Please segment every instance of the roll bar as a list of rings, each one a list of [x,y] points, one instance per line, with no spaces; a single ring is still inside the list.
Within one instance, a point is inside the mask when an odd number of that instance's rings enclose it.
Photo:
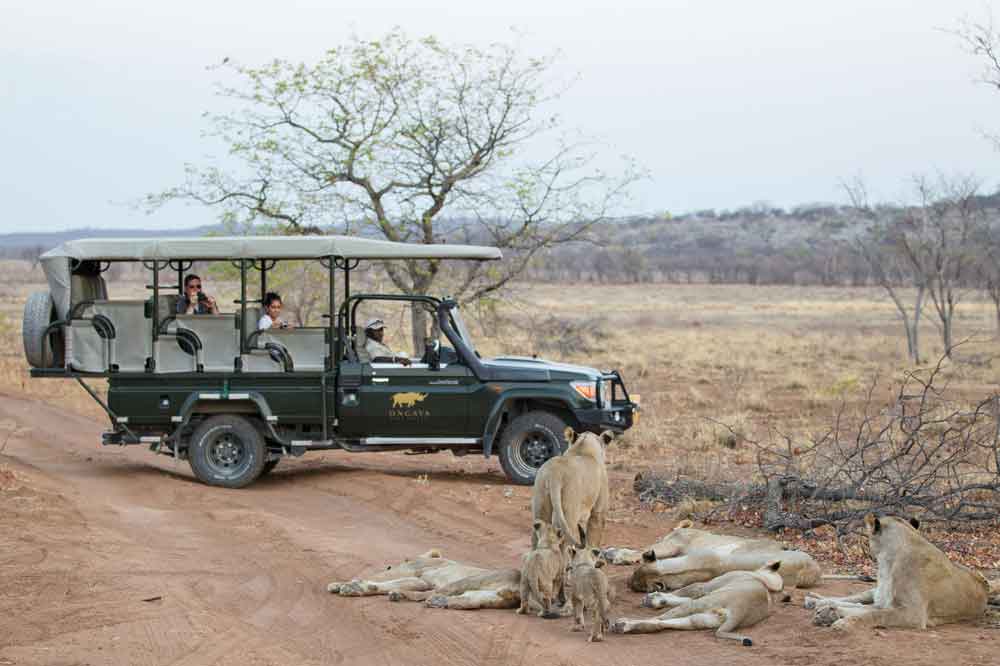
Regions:
[[[443,301],[435,297],[385,294],[363,294],[351,296],[350,273],[360,265],[361,258],[329,255],[307,258],[318,260],[328,273],[328,300],[329,312],[321,316],[327,320],[328,364],[336,363],[342,355],[345,335],[357,333],[356,321],[357,307],[361,300],[370,299],[426,303],[437,314],[439,326],[465,361],[479,376],[483,365],[450,324],[448,314],[455,305],[454,301]],[[161,320],[159,297],[164,289],[176,289],[182,295],[185,272],[191,268],[195,258],[188,259],[175,257],[147,260],[130,257],[117,257],[109,261],[139,261],[152,272],[152,282],[145,287],[151,290],[150,333],[154,344],[161,335],[167,334],[167,327],[175,318],[172,312]],[[257,331],[248,330],[247,304],[263,302],[268,285],[267,273],[285,258],[264,257],[252,258],[243,257],[232,261],[240,273],[240,297],[233,302],[240,307],[240,354],[247,353],[252,347]],[[41,336],[46,337],[75,318],[94,301],[77,303],[66,318],[52,323]],[[248,298],[248,273],[251,269],[260,272],[260,298]],[[195,332],[185,329],[181,329],[171,334],[184,339],[197,351],[203,348],[202,342]],[[344,296],[338,309],[335,274],[338,269],[343,272]],[[160,273],[165,270],[176,271],[176,284],[162,284]],[[499,259],[499,250],[495,256],[456,256],[442,258],[471,259]],[[274,349],[290,362],[290,357],[281,344],[271,342],[282,349]],[[156,370],[149,357],[146,365],[148,373]],[[69,281],[69,301],[72,302],[72,281]],[[438,250],[443,251],[450,246],[441,246]],[[236,372],[242,371],[237,364]]]

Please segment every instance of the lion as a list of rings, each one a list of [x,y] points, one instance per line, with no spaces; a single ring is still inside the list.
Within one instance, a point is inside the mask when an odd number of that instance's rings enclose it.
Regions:
[[[567,584],[574,613],[573,631],[585,631],[584,615],[588,611],[592,612],[591,631],[587,642],[599,642],[604,640],[604,632],[608,625],[608,617],[614,597],[614,593],[605,574],[601,569],[605,563],[600,558],[600,550],[596,548],[585,548],[578,550],[571,547],[570,552],[572,559],[567,569]]]
[[[708,581],[729,571],[755,571],[773,561],[780,561],[780,574],[786,588],[806,588],[818,584],[822,578],[820,566],[805,552],[784,549],[780,543],[770,539],[751,539],[717,534],[688,527],[691,522],[685,521],[643,554],[644,563],[633,572],[629,582],[630,589],[640,592],[677,589],[695,583]]]
[[[602,552],[602,556],[608,563],[618,565],[630,565],[645,561],[651,562],[660,559],[674,557],[692,549],[702,549],[717,546],[724,546],[739,540],[738,537],[716,534],[703,530],[691,529],[694,523],[687,519],[680,522],[672,531],[650,547],[643,551],[626,548],[612,547],[605,548]]]
[[[529,612],[532,606],[539,608],[538,616],[549,618],[559,616],[552,613],[552,603],[562,589],[565,562],[562,551],[563,532],[542,521],[535,521],[533,525],[533,540],[535,547],[525,555],[520,584],[520,606],[516,613],[521,614]]]
[[[667,612],[651,619],[618,619],[611,626],[612,633],[650,633],[670,629],[686,630],[705,629],[716,629],[716,637],[737,640],[747,647],[753,644],[752,639],[735,630],[754,625],[769,617],[773,604],[772,596],[782,592],[784,583],[779,571],[783,564],[775,559],[754,571],[733,571],[725,573],[705,583],[695,583],[668,594],[657,592],[649,594],[643,599],[643,606],[654,608],[673,607]]]
[[[407,600],[424,602],[429,607],[470,610],[484,608],[516,608],[520,602],[520,571],[516,569],[490,570],[461,563],[443,558],[438,550],[431,550],[415,558],[409,558],[363,579],[330,583],[327,588],[329,592],[348,597],[386,595],[393,601]]]
[[[945,554],[918,532],[919,522],[890,516],[878,517],[871,513],[864,518],[871,552],[878,564],[877,585],[863,593],[841,598],[826,598],[811,594],[805,601],[806,608],[816,608],[814,623],[823,626],[831,624],[835,630],[846,630],[862,626],[924,629],[931,626],[978,618],[985,613],[991,587],[983,576],[961,565],[951,562]]]
[[[572,428],[566,428],[565,433],[566,440],[572,443],[562,455],[551,458],[542,465],[537,473],[531,502],[533,521],[544,521],[561,530],[567,542],[574,542],[579,531],[584,530],[590,540],[589,544],[575,544],[580,548],[591,545],[599,546],[603,537],[609,505],[608,480],[604,456],[604,448],[615,436],[610,430],[598,435],[588,432],[577,435]],[[533,534],[532,548],[536,546]]]

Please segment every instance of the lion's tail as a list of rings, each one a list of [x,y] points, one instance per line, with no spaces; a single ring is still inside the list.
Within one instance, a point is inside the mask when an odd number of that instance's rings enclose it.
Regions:
[[[552,504],[552,523],[555,528],[561,530],[565,538],[572,544],[579,548],[583,548],[584,544],[578,543],[575,533],[569,527],[563,512],[562,503],[562,491],[561,484],[550,484],[550,500]]]

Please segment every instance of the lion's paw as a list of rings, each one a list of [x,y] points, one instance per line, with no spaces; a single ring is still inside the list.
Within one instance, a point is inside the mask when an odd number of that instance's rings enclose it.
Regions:
[[[352,597],[364,596],[365,591],[360,582],[352,581],[352,582],[341,584],[337,593],[341,596]]]
[[[649,593],[644,596],[641,601],[641,606],[648,608],[656,608],[655,601],[655,596],[659,593]]]
[[[427,607],[438,608],[448,608],[448,597],[443,595],[436,595],[429,598],[424,602]]]
[[[841,618],[832,624],[831,629],[840,632],[845,632],[850,630],[854,628],[855,623],[851,621],[851,618]]]
[[[823,606],[815,610],[813,618],[813,624],[817,626],[832,626],[840,620],[840,616],[836,608],[832,606]]]

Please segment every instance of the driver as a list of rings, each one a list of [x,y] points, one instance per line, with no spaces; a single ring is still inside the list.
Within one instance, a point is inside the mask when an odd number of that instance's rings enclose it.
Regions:
[[[409,358],[404,355],[396,353],[390,348],[383,343],[385,326],[383,320],[376,318],[369,321],[365,327],[365,334],[366,338],[364,349],[370,358],[370,362],[395,363],[400,363],[405,366],[409,366],[411,363]]]

